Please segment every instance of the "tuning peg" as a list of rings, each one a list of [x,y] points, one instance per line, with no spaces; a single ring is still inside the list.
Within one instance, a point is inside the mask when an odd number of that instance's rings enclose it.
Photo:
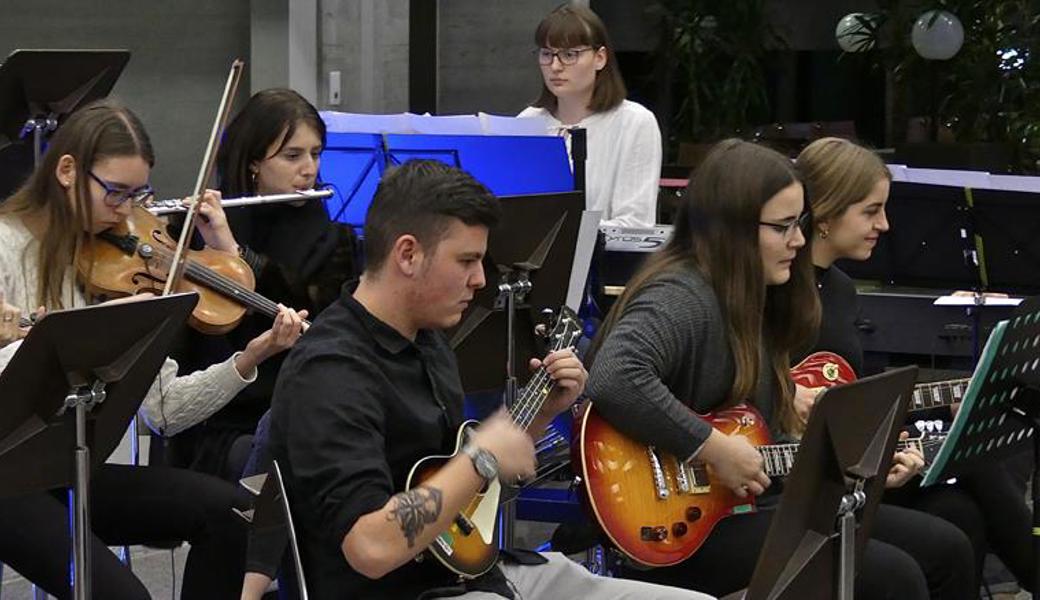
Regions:
[[[538,322],[534,328],[535,334],[543,338],[547,338],[552,328],[555,317],[555,314],[553,310],[549,308],[545,308],[540,311]]]

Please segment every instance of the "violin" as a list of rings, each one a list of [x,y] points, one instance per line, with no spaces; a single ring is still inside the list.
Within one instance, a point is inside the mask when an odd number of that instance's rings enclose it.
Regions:
[[[89,294],[104,296],[120,296],[148,292],[161,294],[167,281],[178,242],[168,235],[164,222],[142,207],[135,206],[130,216],[121,224],[98,234],[84,246],[76,269]],[[188,250],[184,265],[184,274],[175,287],[176,292],[196,291],[201,297],[188,322],[192,327],[205,334],[222,334],[234,329],[249,309],[274,318],[278,313],[278,304],[255,292],[255,278],[249,265],[238,256],[213,249]]]

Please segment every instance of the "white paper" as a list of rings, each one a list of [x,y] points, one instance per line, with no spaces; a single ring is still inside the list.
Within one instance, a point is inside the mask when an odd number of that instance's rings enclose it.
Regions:
[[[588,276],[600,222],[602,211],[593,211],[585,210],[582,214],[571,271],[566,300],[566,305],[576,312],[578,312]]]
[[[974,306],[978,305],[974,296],[947,295],[939,297],[934,301],[933,305],[938,306]],[[1006,298],[983,296],[981,304],[987,306],[1018,306],[1024,299],[1011,297]]]

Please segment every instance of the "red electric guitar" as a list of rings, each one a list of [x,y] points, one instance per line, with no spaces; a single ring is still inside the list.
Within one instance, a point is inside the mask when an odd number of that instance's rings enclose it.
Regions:
[[[627,437],[601,418],[590,403],[586,408],[579,426],[580,469],[589,504],[597,520],[616,547],[637,562],[651,566],[667,566],[681,562],[696,552],[720,520],[731,515],[754,512],[754,498],[740,498],[725,487],[714,483],[711,469],[702,463],[678,461],[675,457]],[[798,449],[798,444],[773,444],[764,418],[750,406],[742,405],[701,416],[724,434],[743,436],[762,453],[765,473],[773,478],[789,475]],[[835,355],[814,354],[792,369],[792,379],[807,387],[828,387],[853,381],[856,375],[846,361]],[[938,434],[899,441],[898,448],[915,447],[930,462],[946,434]]]

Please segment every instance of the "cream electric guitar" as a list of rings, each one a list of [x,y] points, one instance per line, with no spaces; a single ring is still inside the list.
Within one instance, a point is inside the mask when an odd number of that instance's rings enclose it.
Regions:
[[[465,578],[476,577],[488,571],[496,563],[498,551],[498,526],[497,519],[502,493],[501,483],[495,478],[455,518],[449,528],[434,539],[427,551],[449,569]],[[509,412],[514,422],[523,429],[528,429],[555,385],[544,367],[537,370],[515,401]],[[477,421],[468,421],[460,426],[453,455],[447,456],[432,456],[421,459],[413,467],[407,479],[406,490],[410,490],[428,480],[446,463],[460,453],[467,440],[469,430],[477,425]],[[550,350],[554,351],[573,346],[582,334],[582,326],[577,316],[568,307],[563,307],[553,329],[549,334]]]

